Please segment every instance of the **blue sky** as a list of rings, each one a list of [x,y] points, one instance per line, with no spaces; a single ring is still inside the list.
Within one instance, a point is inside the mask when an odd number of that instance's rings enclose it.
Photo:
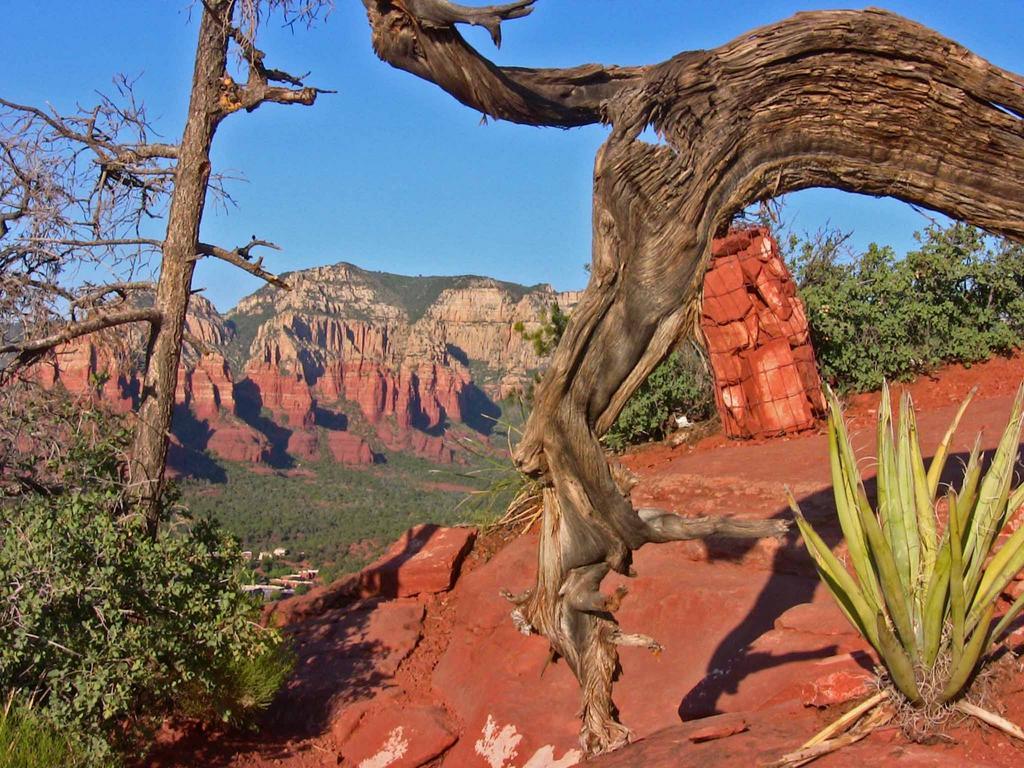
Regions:
[[[607,130],[598,126],[568,131],[490,123],[428,83],[378,62],[372,51],[361,1],[338,0],[329,21],[310,31],[287,31],[273,19],[260,40],[270,65],[296,72],[312,71],[311,84],[338,90],[311,109],[268,105],[251,115],[234,115],[223,124],[217,136],[213,160],[218,171],[242,171],[247,181],[231,187],[239,206],[225,213],[208,208],[202,238],[232,247],[254,235],[279,242],[286,251],[266,256],[268,268],[283,271],[348,260],[363,267],[409,274],[484,274],[527,284],[548,281],[560,289],[582,288],[590,255],[591,161]],[[113,74],[142,75],[137,87],[167,141],[179,138],[188,94],[197,25],[188,0],[0,0],[4,23],[4,80],[0,92],[11,100],[69,108],[77,101],[87,104],[96,90],[109,90]],[[660,61],[682,50],[717,46],[749,29],[802,10],[836,6],[783,0],[734,0],[728,4],[656,0],[540,0],[532,17],[505,24],[503,49],[495,52],[485,33],[470,29],[466,36],[499,63],[538,66],[570,65],[590,61],[633,65]],[[1024,3],[1019,0],[903,0],[882,5],[942,31],[1002,67],[1024,73]],[[798,231],[813,231],[827,222],[855,232],[855,248],[876,240],[905,251],[928,221],[905,204],[814,189],[790,197],[785,215]],[[224,311],[260,283],[226,265],[203,261],[195,283]]]

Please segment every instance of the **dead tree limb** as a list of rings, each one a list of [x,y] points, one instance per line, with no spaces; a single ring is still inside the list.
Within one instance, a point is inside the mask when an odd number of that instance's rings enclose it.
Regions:
[[[254,240],[244,246],[230,250],[204,243],[198,243],[197,257],[210,256],[223,260],[267,282],[285,290],[291,289],[287,282],[262,268],[262,258],[258,258],[255,262],[251,261],[251,249],[255,247],[267,247],[276,250],[282,249],[272,242],[261,240]]]
[[[491,6],[475,10],[474,21],[467,20],[466,9],[441,0],[423,1],[422,6],[430,15],[426,19],[416,16],[412,9],[422,4],[385,0],[363,0],[371,27],[373,48],[379,57],[390,64],[438,85],[464,104],[490,117],[528,125],[573,127],[602,122],[604,103],[626,87],[639,83],[642,68],[614,67],[591,64],[565,69],[537,69],[496,66],[467,44],[452,24],[457,22],[474,23],[500,30],[500,26],[506,6]],[[500,31],[491,33],[500,40]]]
[[[615,719],[611,688],[621,634],[611,614],[619,598],[602,596],[598,588],[607,572],[630,573],[631,552],[646,543],[704,535],[717,524],[635,511],[624,488],[615,481],[599,441],[635,390],[684,335],[692,332],[711,241],[744,206],[807,187],[828,187],[909,201],[1015,239],[1024,240],[1024,80],[930,30],[894,14],[877,10],[804,13],[753,31],[713,50],[682,53],[658,65],[625,69],[592,65],[571,69],[531,69],[495,66],[465,43],[453,25],[485,18],[496,28],[507,5],[477,9],[473,15],[445,1],[364,0],[377,55],[393,65],[439,85],[458,100],[490,116],[526,124],[566,127],[601,121],[612,128],[595,161],[592,277],[536,394],[535,407],[515,456],[520,469],[546,484],[536,587],[515,601],[517,626],[541,633],[575,672],[583,690],[581,744],[591,755],[623,745],[629,732]],[[662,146],[638,138],[650,126],[664,139]],[[755,526],[736,535],[777,534]]]
[[[202,253],[198,236],[211,174],[210,151],[219,124],[228,115],[240,109],[251,111],[268,102],[312,105],[321,91],[313,87],[272,86],[271,74],[263,64],[262,55],[253,59],[253,41],[262,8],[259,0],[204,0],[188,112],[180,143],[178,163],[167,219],[167,232],[162,251],[161,270],[156,293],[156,306],[169,308],[157,334],[152,338],[148,352],[149,362],[141,388],[138,427],[132,447],[130,470],[152,534],[157,530],[174,401],[177,373],[185,330],[185,321],[197,255]],[[248,84],[239,87],[229,74],[228,54],[239,14],[251,20],[249,31],[249,63]],[[331,0],[313,0],[299,4],[286,0],[265,6],[299,17],[311,18]],[[272,282],[279,280],[241,258],[217,251],[213,254]]]
[[[25,341],[8,343],[0,347],[0,355],[15,354],[19,368],[30,365],[38,360],[47,352],[75,339],[104,330],[138,322],[146,322],[153,326],[159,324],[162,314],[154,308],[134,308],[115,312],[98,312],[88,319],[66,325],[58,331],[47,336]]]

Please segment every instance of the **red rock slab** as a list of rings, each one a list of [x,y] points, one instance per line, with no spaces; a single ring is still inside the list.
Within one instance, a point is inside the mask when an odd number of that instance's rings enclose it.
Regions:
[[[787,326],[786,321],[782,321],[778,317],[770,308],[759,306],[755,313],[757,325],[765,340],[785,339],[788,345],[789,341],[789,337],[793,334],[793,330]]]
[[[858,632],[830,598],[826,598],[813,603],[803,603],[794,606],[779,616],[774,623],[774,629],[821,635],[844,635],[857,636]]]
[[[308,461],[317,459],[319,456],[318,434],[314,431],[296,430],[289,435],[286,448],[286,452],[290,455],[298,459]]]
[[[794,702],[804,704],[810,695],[806,687],[838,671],[869,675],[876,661],[868,644],[857,635],[828,635],[774,629],[765,633],[735,654],[703,680],[684,699],[680,712],[686,720],[724,712],[745,712],[783,703]]]
[[[271,708],[269,718],[277,734],[314,735],[326,732],[347,708],[370,699],[394,686],[393,679],[399,665],[413,650],[421,637],[424,607],[416,600],[374,600],[354,604],[342,609],[329,610],[319,615],[304,618],[286,628],[296,657],[296,668]]]
[[[744,359],[739,355],[728,353],[710,353],[711,364],[721,384],[728,385],[738,385],[750,375]]]
[[[539,635],[524,636],[517,631],[510,617],[511,605],[498,593],[505,588],[517,593],[533,585],[536,563],[537,536],[528,534],[511,542],[488,562],[462,577],[454,590],[457,608],[448,647],[435,668],[432,680],[433,693],[461,724],[462,737],[445,757],[445,764],[468,768],[521,767],[539,753],[551,759],[541,765],[555,764],[578,749],[579,686],[564,661],[548,664],[548,645]],[[561,765],[572,765],[580,758],[577,751],[574,759]]]
[[[715,258],[719,258],[729,256],[744,250],[750,246],[752,237],[764,230],[760,228],[753,228],[748,230],[739,230],[731,232],[724,238],[717,238],[712,241],[712,253]]]
[[[379,768],[416,768],[435,758],[449,748],[457,738],[447,724],[444,711],[438,707],[426,705],[407,705],[401,708],[393,703],[389,708],[364,715],[349,738],[341,746],[340,751],[346,765]]]
[[[733,716],[723,715],[673,726],[646,737],[613,753],[587,761],[588,768],[735,768],[767,764],[796,749],[826,723],[826,717],[811,710],[781,706],[742,715],[749,725],[748,730],[721,739],[695,743],[689,738],[693,732],[716,727],[716,722]],[[812,765],[818,768],[865,768],[869,766],[898,766],[902,768],[1005,768],[1021,765],[1024,751],[998,737],[980,739],[976,728],[972,734],[964,730],[956,734],[959,743],[927,745],[909,744],[893,729],[874,732],[864,740],[818,759]]]
[[[221,420],[211,425],[212,432],[205,447],[214,455],[225,460],[255,463],[262,461],[265,457],[269,449],[269,443],[263,435],[251,427],[243,423],[232,423]]]
[[[778,278],[766,273],[762,270],[757,277],[755,284],[758,294],[778,318],[784,320],[788,319],[792,313],[792,301],[782,292],[782,284]]]
[[[762,264],[759,255],[759,248],[752,247],[738,256],[738,262],[747,281],[752,285],[759,279],[762,269]]]
[[[740,349],[746,349],[752,346],[750,331],[744,322],[736,321],[721,325],[705,326],[704,331],[710,351],[716,353],[730,353]]]
[[[837,664],[844,667],[803,685],[801,689],[801,700],[804,705],[820,707],[832,706],[867,697],[872,691],[873,676],[858,666],[852,654],[837,658]]]
[[[734,260],[724,259],[713,263],[705,277],[704,292],[706,296],[716,298],[724,296],[735,291],[744,290],[744,276],[738,263]],[[712,319],[721,322],[716,316],[711,315]]]
[[[780,676],[799,674],[790,657],[750,648],[767,631],[771,631],[775,617],[795,601],[812,598],[818,588],[813,578],[773,573],[719,559],[702,562],[687,561],[683,554],[688,542],[641,549],[634,560],[637,578],[614,577],[606,580],[607,590],[624,583],[630,590],[615,618],[625,630],[651,635],[665,647],[657,657],[640,648],[620,648],[621,677],[613,693],[624,723],[640,735],[653,732],[682,718],[690,719],[699,708],[701,714],[741,711],[744,707],[731,705],[731,699],[742,691],[752,669],[766,673],[780,666]],[[819,650],[820,646],[811,649],[810,660],[836,652]]]
[[[697,562],[686,558],[687,541],[643,548],[635,554],[636,578],[609,577],[601,589],[610,592],[623,583],[630,590],[616,616],[624,631],[650,634],[665,646],[658,657],[640,648],[620,648],[622,672],[613,692],[623,722],[640,737],[678,722],[680,705],[705,678],[723,681],[719,689],[707,685],[701,690],[713,708],[732,691],[735,681],[722,675],[748,644],[773,627],[774,619],[795,601],[807,599],[818,589],[816,578],[776,574],[723,561]],[[433,690],[463,725],[463,737],[450,753],[454,765],[479,765],[475,746],[491,722],[496,730],[514,729],[520,758],[507,764],[519,766],[541,749],[549,746],[559,758],[578,746],[579,685],[563,661],[548,664],[548,645],[541,637],[519,635],[509,617],[511,606],[497,594],[505,587],[514,593],[532,585],[536,559],[536,539],[531,536],[514,541],[487,563],[466,575],[456,587],[457,615],[447,649],[434,671]],[[817,657],[832,655],[836,651],[822,650]]]
[[[413,430],[409,433],[408,445],[414,453],[437,463],[448,464],[455,463],[455,451],[445,441],[442,437],[432,436],[417,430]]]
[[[196,418],[200,420],[216,418],[222,409],[229,413],[235,413],[235,404],[233,394],[233,383],[227,361],[219,353],[206,353],[197,361],[193,370],[187,374],[188,384],[187,388],[190,395],[190,406]]]
[[[809,428],[815,424],[809,401],[804,392],[804,384],[795,365],[791,349],[787,340],[777,339],[749,353],[747,357],[753,377],[744,385],[750,405],[757,412],[763,433],[769,435]]]
[[[733,730],[738,716],[726,714],[671,726],[644,737],[620,750],[588,761],[587,768],[664,768],[682,766],[706,768],[746,768],[764,764],[799,746],[819,729],[817,714],[791,707],[756,713],[745,713],[741,721],[748,727],[736,733],[710,740],[694,739],[702,733]]]
[[[433,594],[449,590],[457,577],[461,563],[470,550],[477,531],[472,528],[444,528],[434,525],[426,524],[414,527],[393,544],[382,557],[362,571],[359,577],[359,589],[364,596],[409,597],[421,594]]]
[[[689,732],[687,736],[689,740],[696,743],[720,739],[741,733],[749,729],[749,724],[741,715],[724,715],[708,719],[710,722]]]
[[[705,277],[703,316],[712,323],[721,324],[742,319],[752,309],[752,304],[744,284],[744,275],[738,264],[732,260],[723,260],[714,264]]]

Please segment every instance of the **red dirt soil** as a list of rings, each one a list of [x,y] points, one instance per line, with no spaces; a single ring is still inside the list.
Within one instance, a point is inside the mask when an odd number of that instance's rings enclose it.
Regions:
[[[577,762],[578,686],[563,662],[548,663],[546,642],[516,633],[499,590],[528,588],[535,570],[536,537],[493,533],[477,538],[451,591],[405,597],[349,597],[339,584],[278,605],[300,657],[296,674],[255,735],[166,726],[145,766],[315,767],[345,765],[380,768],[423,765],[492,768],[567,768]],[[682,542],[640,549],[635,558],[636,579],[608,578],[605,590],[626,582],[631,590],[616,617],[625,630],[653,635],[666,646],[658,658],[638,649],[621,649],[622,673],[613,693],[624,722],[633,729],[637,743],[590,763],[596,766],[756,765],[799,746],[861,692],[873,658],[822,589],[802,547],[793,535],[784,540],[741,544]],[[830,544],[840,541],[831,504],[826,436],[819,430],[783,439],[737,443],[713,435],[692,446],[649,445],[622,458],[641,479],[633,498],[638,506],[658,506],[684,515],[717,514],[754,518],[787,517],[783,488],[790,487]],[[951,367],[911,384],[923,447],[935,446],[964,395],[975,385],[979,390],[951,450],[962,457],[982,429],[986,449],[993,448],[1006,421],[1014,391],[1024,376],[1024,359],[1018,356],[967,367]],[[951,742],[912,745],[895,730],[882,731],[815,764],[827,767],[898,763],[910,766],[1024,766],[1024,747],[987,728],[969,724],[950,730]],[[1024,721],[1024,676],[1015,657],[1004,658],[999,696],[1007,718]],[[853,397],[847,408],[858,451],[870,457],[877,394]],[[1011,636],[1015,650],[1024,643],[1024,629]],[[418,557],[433,557],[429,540]]]

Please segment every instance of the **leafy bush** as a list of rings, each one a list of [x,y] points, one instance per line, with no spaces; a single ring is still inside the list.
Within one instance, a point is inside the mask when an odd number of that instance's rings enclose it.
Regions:
[[[128,435],[111,427],[97,411],[91,421],[92,429],[81,429],[81,407],[68,428],[60,483],[54,482],[43,492],[23,492],[2,501],[5,524],[0,531],[0,688],[33,697],[39,716],[56,725],[94,765],[112,759],[117,752],[138,750],[146,733],[163,717],[179,709],[182,699],[209,701],[208,709],[232,720],[246,708],[267,702],[266,690],[250,691],[249,664],[264,665],[281,643],[278,633],[258,626],[259,606],[241,591],[243,565],[237,543],[212,522],[190,520],[180,514],[164,522],[157,537],[150,537],[122,484],[122,467],[114,460]],[[236,696],[237,704],[224,705],[225,696]]]
[[[924,710],[923,718],[911,713],[905,722],[916,728],[937,722],[953,707],[981,716],[977,710],[958,705],[989,651],[1024,607],[1024,597],[1018,599],[999,621],[993,621],[998,597],[1024,566],[1024,527],[1010,534],[1002,547],[995,546],[1012,513],[1024,502],[1024,488],[1011,489],[1024,418],[1024,385],[1019,391],[1007,426],[987,472],[983,472],[980,437],[970,455],[959,490],[947,490],[948,525],[939,537],[936,506],[949,446],[967,402],[959,410],[926,472],[910,397],[904,394],[895,435],[888,389],[884,389],[878,417],[877,510],[871,508],[836,396],[830,392],[830,459],[837,514],[849,552],[852,575],[816,533],[789,496],[802,536],[825,584],[847,617],[877,651],[892,684],[912,710]]]
[[[664,435],[669,419],[675,414],[684,414],[692,421],[701,421],[712,417],[715,413],[714,393],[710,373],[698,352],[690,346],[674,352],[655,369],[629,400],[612,427],[603,437],[604,443],[614,450],[621,450],[628,445],[644,441],[658,439]]]
[[[1024,247],[1003,240],[994,242],[974,227],[955,223],[947,228],[929,227],[919,239],[921,247],[900,259],[891,248],[871,245],[866,253],[849,261],[840,246],[845,237],[830,236],[811,241],[790,240],[791,266],[807,309],[813,342],[823,377],[843,392],[876,389],[884,379],[905,379],[948,362],[972,363],[999,353],[1009,353],[1024,341]]]

